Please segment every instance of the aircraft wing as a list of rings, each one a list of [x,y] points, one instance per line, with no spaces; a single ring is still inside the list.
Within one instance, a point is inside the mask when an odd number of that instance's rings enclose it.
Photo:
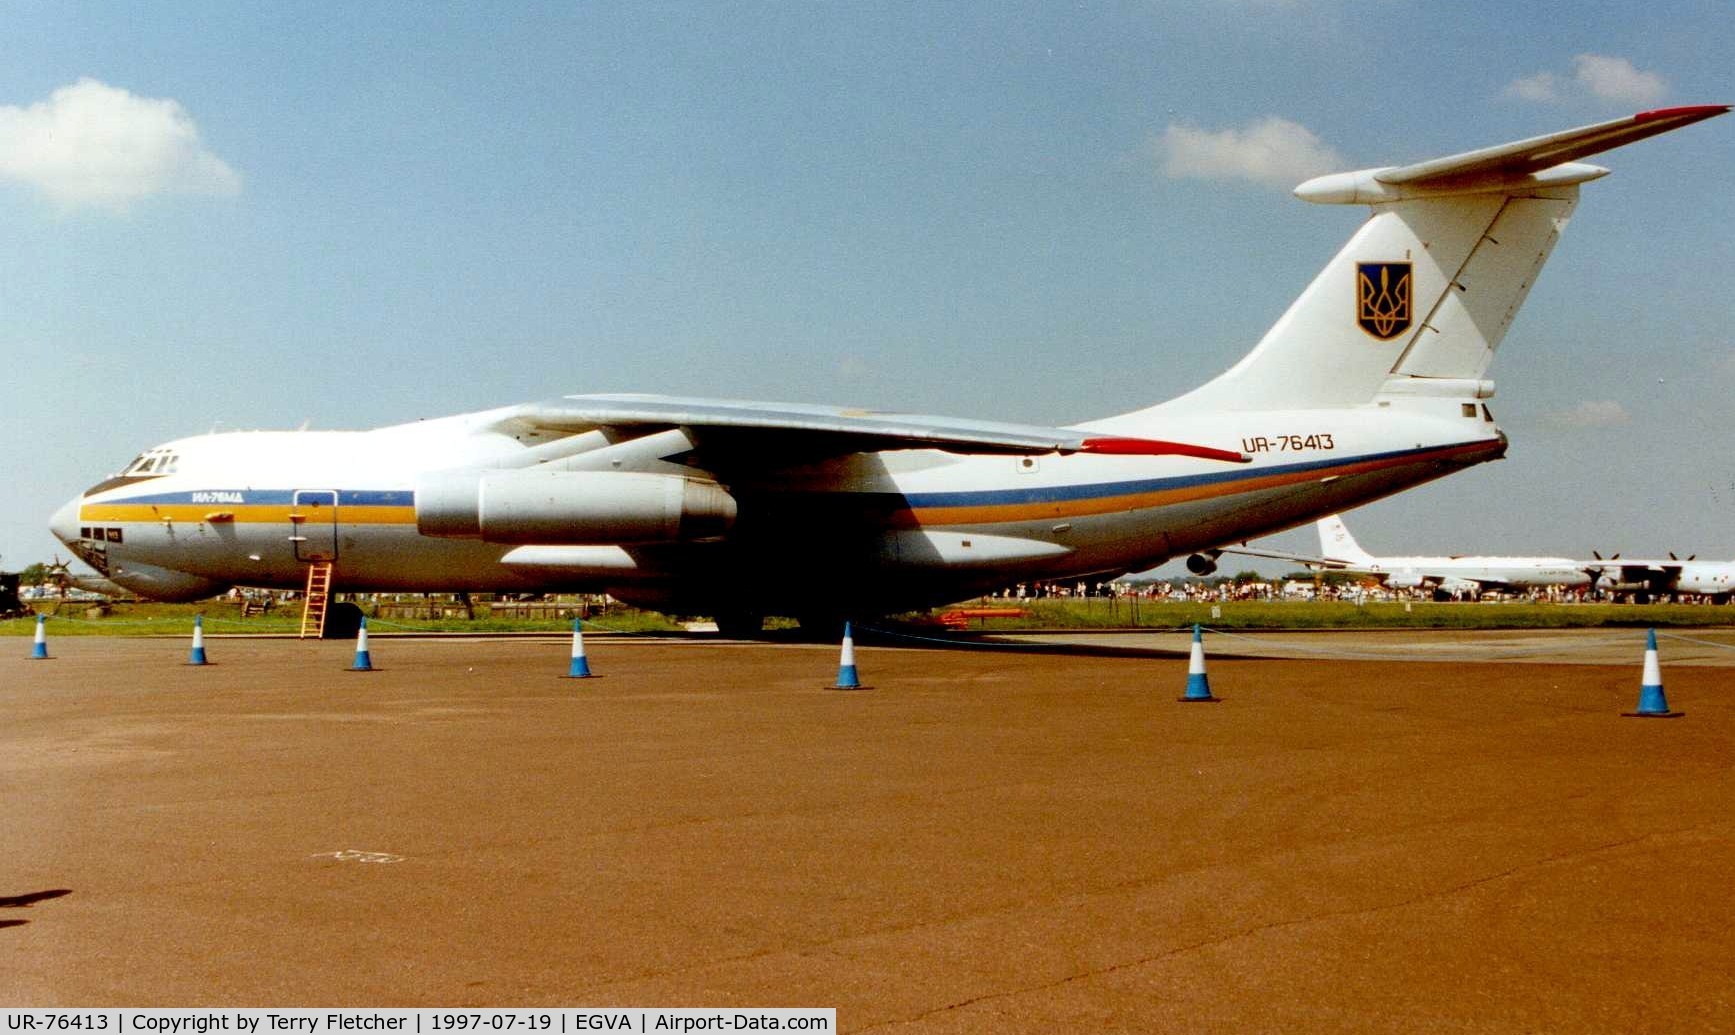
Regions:
[[[765,403],[633,394],[568,396],[519,408],[512,417],[540,427],[578,432],[604,427],[687,428],[703,438],[714,432],[730,436],[747,448],[758,444],[774,452],[830,455],[900,449],[934,449],[963,454],[1095,453],[1112,455],[1183,456],[1233,463],[1249,463],[1252,458],[1238,451],[1197,444],[1096,434],[1081,430],[797,404]]]
[[[1352,568],[1352,563],[1345,560],[1250,548],[1243,546],[1221,548],[1222,552],[1255,557],[1283,560],[1301,564],[1310,568],[1317,568],[1329,570],[1340,570]]]
[[[1597,580],[1613,575],[1612,581],[1619,585],[1646,585],[1657,591],[1667,590],[1679,580],[1685,564],[1677,560],[1623,559],[1611,559],[1582,562],[1587,572],[1595,570]]]

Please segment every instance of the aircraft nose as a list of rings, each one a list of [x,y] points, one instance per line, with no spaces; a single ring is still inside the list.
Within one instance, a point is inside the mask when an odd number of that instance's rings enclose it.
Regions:
[[[74,497],[58,509],[50,519],[49,526],[53,535],[69,546],[80,537],[79,517],[81,497]]]

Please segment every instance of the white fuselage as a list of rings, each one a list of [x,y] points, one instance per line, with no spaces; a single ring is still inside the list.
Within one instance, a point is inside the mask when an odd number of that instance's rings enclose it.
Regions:
[[[1449,586],[1454,583],[1475,585],[1480,588],[1505,588],[1588,587],[1591,579],[1582,565],[1568,558],[1552,557],[1426,557],[1382,557],[1367,563],[1352,564],[1348,570],[1372,573],[1394,587],[1417,586]]]
[[[1599,573],[1598,588],[1619,592],[1686,593],[1707,596],[1727,597],[1735,591],[1735,562],[1684,560],[1674,558],[1645,560],[1628,558],[1624,560],[1595,561],[1590,567]]]
[[[1184,456],[1065,455],[973,456],[923,449],[851,454],[813,463],[702,472],[731,493],[739,512],[726,532],[693,540],[591,541],[580,531],[545,542],[426,535],[416,495],[435,471],[524,468],[550,447],[500,431],[497,410],[362,432],[243,432],[181,439],[153,450],[163,463],[98,485],[55,515],[54,531],[92,565],[142,595],[191,600],[233,585],[291,588],[303,586],[310,561],[330,560],[335,588],[348,591],[595,590],[654,606],[709,612],[723,605],[798,616],[826,600],[846,599],[864,612],[926,606],[1019,581],[1137,571],[1181,554],[1280,530],[1503,455],[1506,441],[1492,422],[1445,400],[1412,399],[1344,409],[1176,415],[1170,428],[1143,419],[1138,433],[1244,451],[1253,461],[1236,465]],[[683,438],[672,429],[673,446],[649,436],[627,443],[570,435],[562,469],[592,469],[604,494],[612,473],[667,472]],[[1113,419],[1087,427],[1119,434]]]

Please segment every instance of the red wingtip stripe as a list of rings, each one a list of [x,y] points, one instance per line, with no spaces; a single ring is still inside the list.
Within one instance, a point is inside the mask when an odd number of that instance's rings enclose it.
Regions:
[[[1640,123],[1662,119],[1668,119],[1688,117],[1709,117],[1713,115],[1725,113],[1731,110],[1731,105],[1696,105],[1692,106],[1680,106],[1641,112],[1634,116],[1634,121]]]
[[[1110,455],[1177,455],[1237,463],[1249,463],[1252,458],[1239,452],[1192,444],[1127,437],[1100,437],[1084,440],[1078,450],[1082,452]]]

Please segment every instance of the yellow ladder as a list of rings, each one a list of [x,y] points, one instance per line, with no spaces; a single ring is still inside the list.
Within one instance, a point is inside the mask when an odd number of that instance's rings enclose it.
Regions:
[[[328,561],[314,562],[309,566],[307,584],[299,638],[322,637],[325,624],[331,584],[332,563]]]

